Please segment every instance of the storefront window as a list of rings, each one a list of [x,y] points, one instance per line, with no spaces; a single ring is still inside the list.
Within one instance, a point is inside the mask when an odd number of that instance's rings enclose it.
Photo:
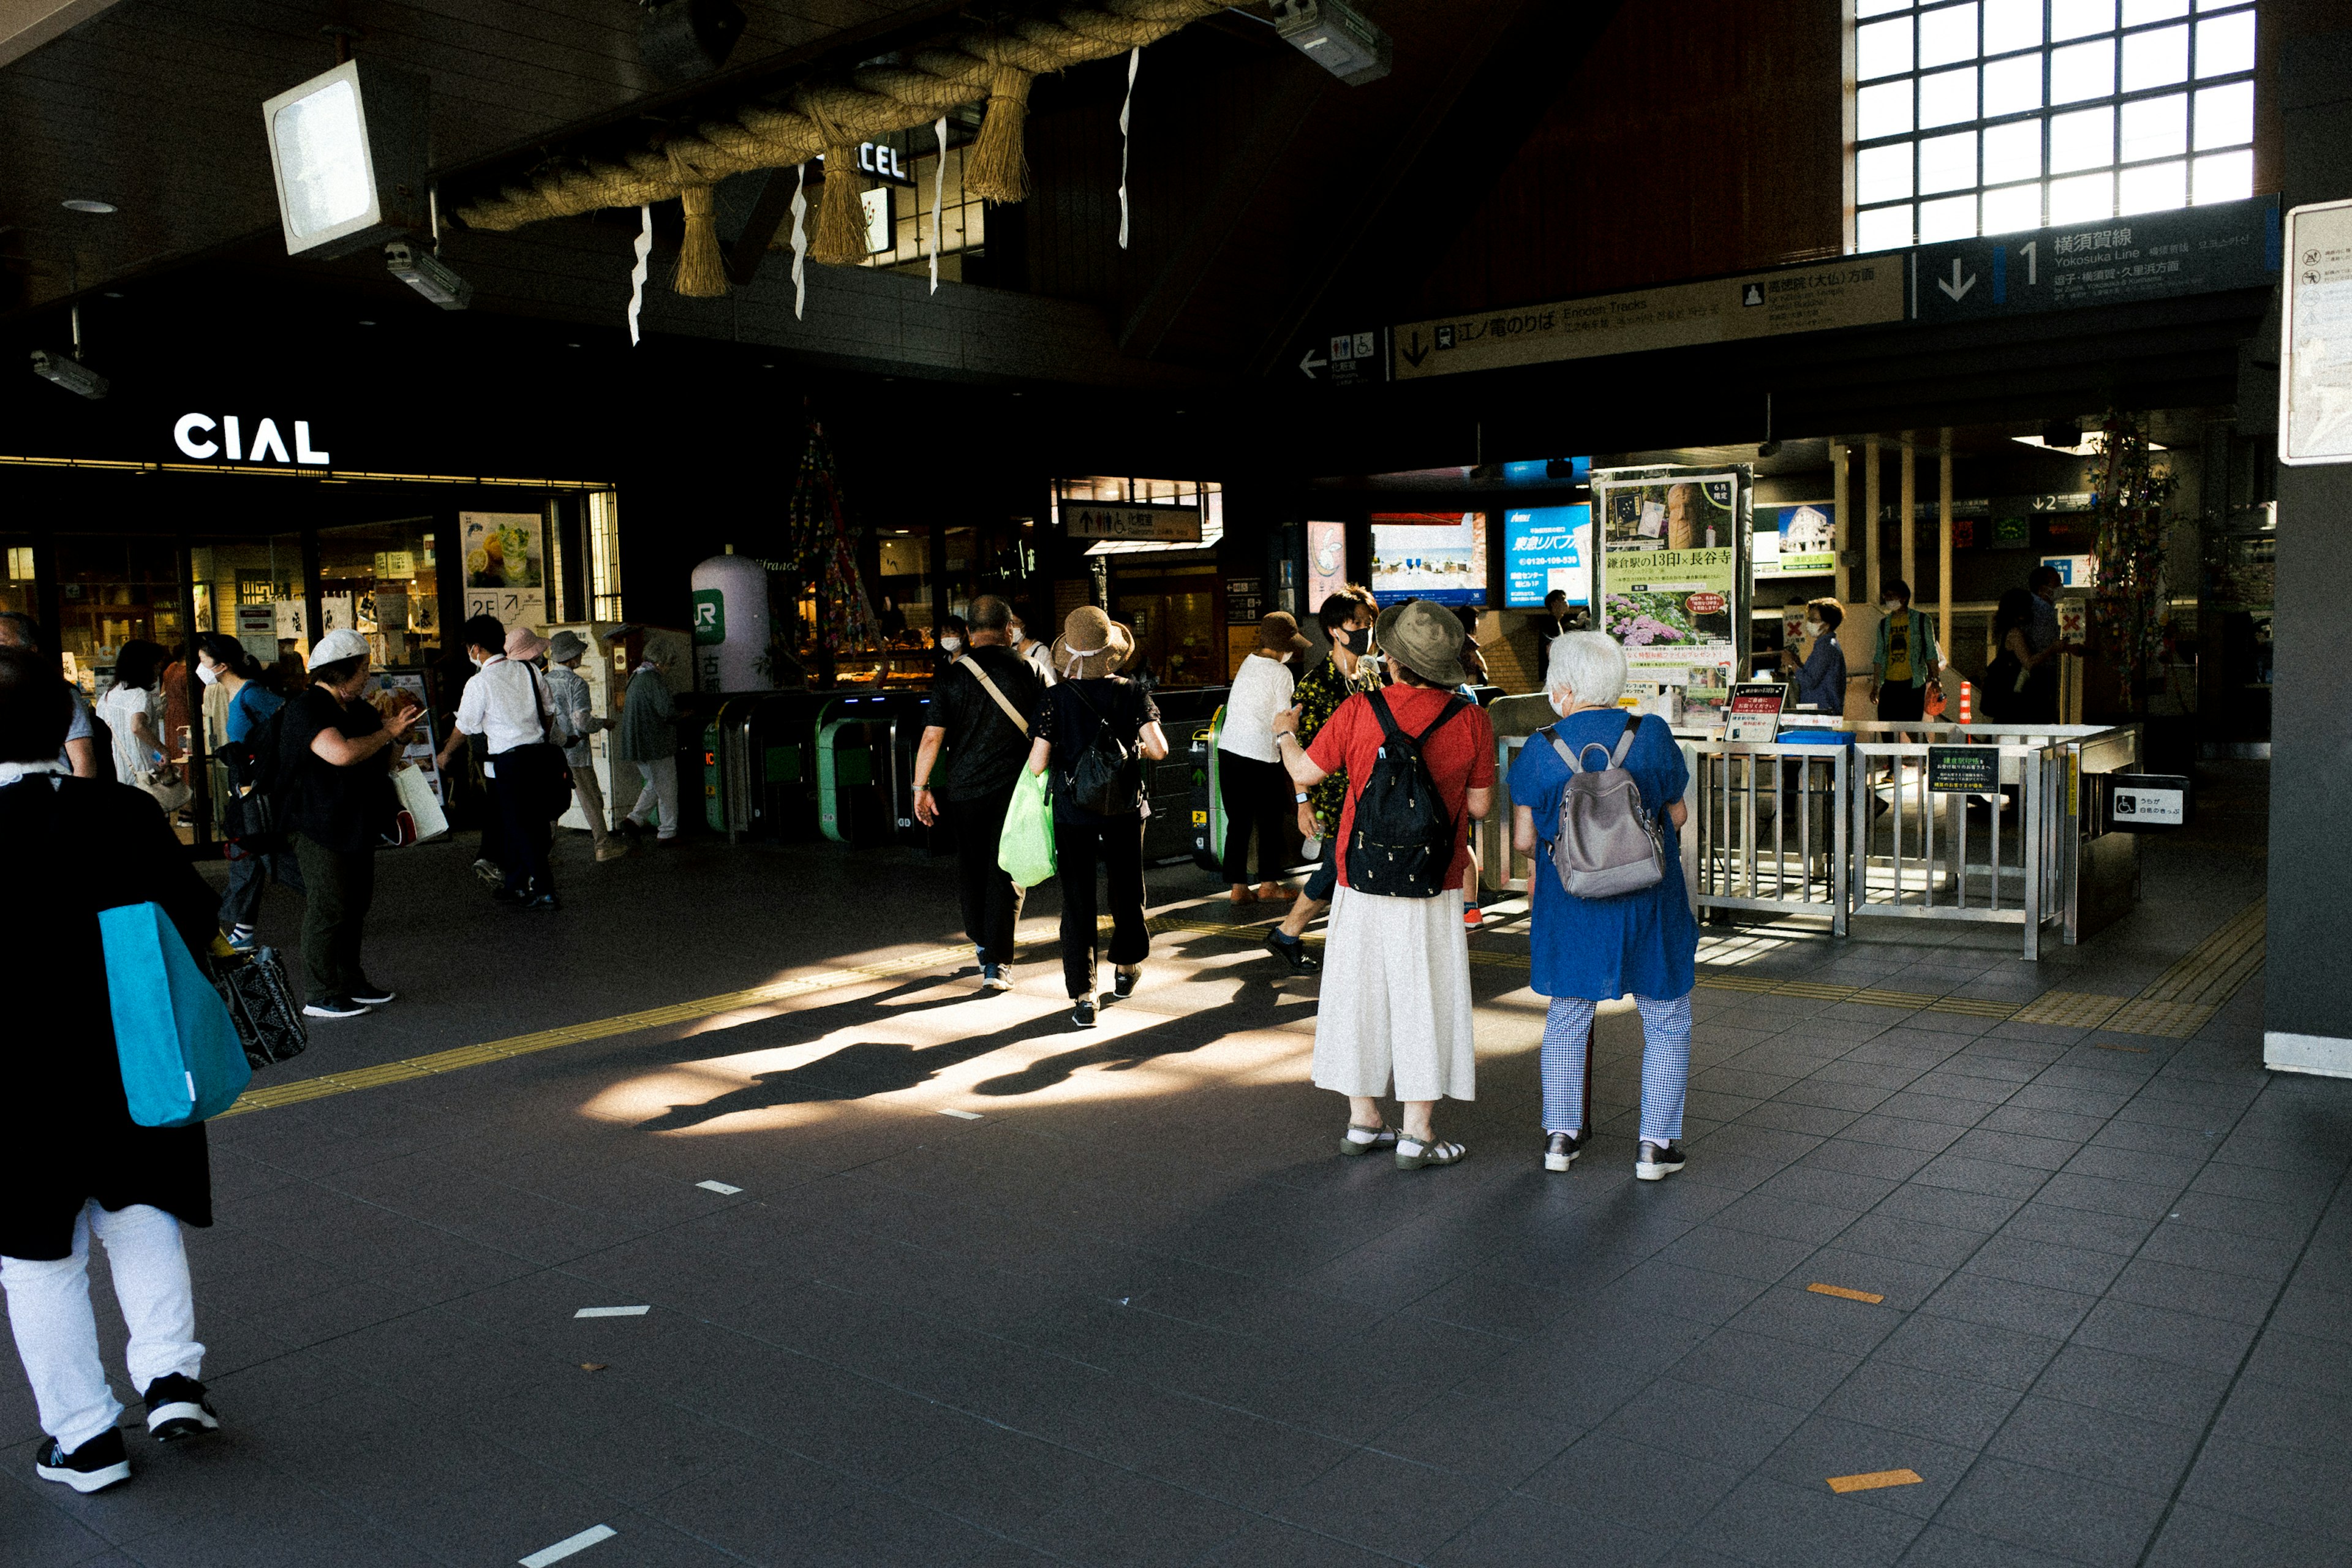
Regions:
[[[170,536],[62,535],[55,542],[60,607],[57,635],[59,648],[74,657],[80,683],[95,697],[110,684],[117,653],[123,642],[142,638],[178,650],[187,632],[182,619],[176,543]]]
[[[932,132],[927,129],[899,132],[860,149],[870,172],[877,158],[885,167],[880,179],[868,173],[869,187],[864,195],[870,254],[865,265],[886,269],[929,270],[932,226],[931,207],[940,159]],[[965,192],[963,175],[966,147],[956,144],[961,132],[951,125],[944,176],[940,187],[940,274],[942,279],[961,281],[965,259],[984,250],[986,236],[985,202]],[[894,184],[892,174],[904,174],[912,184]]]
[[[34,564],[34,549],[30,540],[17,536],[0,535],[0,612],[12,612],[38,618]]]
[[[322,631],[352,626],[368,638],[374,665],[383,670],[420,666],[441,647],[441,622],[437,595],[437,540],[430,518],[412,518],[321,530],[319,540]]]

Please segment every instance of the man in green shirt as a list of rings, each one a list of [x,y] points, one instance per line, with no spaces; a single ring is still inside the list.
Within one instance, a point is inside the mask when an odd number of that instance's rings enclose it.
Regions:
[[[1880,721],[1918,721],[1924,717],[1927,688],[1939,677],[1942,659],[1934,617],[1912,607],[1909,584],[1897,578],[1886,584],[1881,595],[1882,616],[1876,630],[1873,667],[1873,695]]]

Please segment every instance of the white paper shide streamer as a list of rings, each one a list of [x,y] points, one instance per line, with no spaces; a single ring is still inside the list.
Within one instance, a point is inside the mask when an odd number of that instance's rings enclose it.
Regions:
[[[935,162],[934,194],[930,216],[929,292],[935,294],[939,286],[939,265],[941,244],[940,225],[942,206],[945,158],[947,148],[948,121],[942,115],[934,126],[938,155]]]
[[[641,205],[641,232],[634,243],[635,261],[631,273],[632,290],[626,314],[633,347],[640,342],[639,321],[645,288],[649,275],[649,257],[653,240],[650,205]]]
[[[1121,177],[1118,192],[1120,220],[1118,242],[1121,248],[1129,248],[1129,221],[1128,178],[1130,116],[1134,84],[1139,68],[1140,46],[1130,50],[1126,97],[1123,102],[1118,122],[1122,136]]]
[[[793,255],[792,276],[795,291],[795,320],[803,317],[805,296],[805,261],[808,246],[805,220],[808,205],[805,195],[805,180],[806,165],[804,162],[798,166],[797,183],[790,208],[792,215],[791,245]]]

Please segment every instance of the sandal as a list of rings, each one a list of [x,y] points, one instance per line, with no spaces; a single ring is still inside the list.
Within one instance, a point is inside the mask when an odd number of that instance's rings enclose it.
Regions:
[[[1369,1132],[1375,1135],[1361,1142],[1344,1135],[1339,1142],[1339,1151],[1343,1155],[1359,1156],[1370,1153],[1382,1149],[1391,1149],[1396,1145],[1398,1136],[1394,1130],[1384,1126],[1370,1128],[1349,1124],[1349,1132]]]
[[[1466,1146],[1433,1137],[1424,1140],[1406,1134],[1400,1137],[1395,1154],[1395,1165],[1400,1170],[1415,1170],[1432,1166],[1445,1166],[1457,1163],[1467,1155]],[[1408,1145],[1415,1152],[1407,1152]]]

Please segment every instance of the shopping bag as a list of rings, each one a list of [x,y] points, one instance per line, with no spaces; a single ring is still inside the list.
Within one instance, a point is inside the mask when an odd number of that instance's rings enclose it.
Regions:
[[[392,775],[399,809],[412,817],[415,826],[413,842],[425,842],[446,835],[450,830],[446,816],[421,767],[404,765]]]
[[[275,948],[261,947],[233,958],[215,958],[214,981],[229,1013],[248,1065],[255,1069],[286,1061],[301,1052],[308,1043],[299,1002],[287,980],[282,962]]]
[[[99,914],[110,1013],[123,1088],[132,1121],[145,1127],[176,1127],[202,1121],[229,1108],[250,1081],[251,1068],[227,1006],[160,906],[150,902],[103,910]]]
[[[998,863],[1017,886],[1024,889],[1041,883],[1056,873],[1047,777],[1022,769],[1015,784],[1000,838]]]
[[[1948,700],[1941,680],[1933,679],[1927,683],[1923,708],[1924,716],[1930,719],[1940,719],[1948,709]]]

